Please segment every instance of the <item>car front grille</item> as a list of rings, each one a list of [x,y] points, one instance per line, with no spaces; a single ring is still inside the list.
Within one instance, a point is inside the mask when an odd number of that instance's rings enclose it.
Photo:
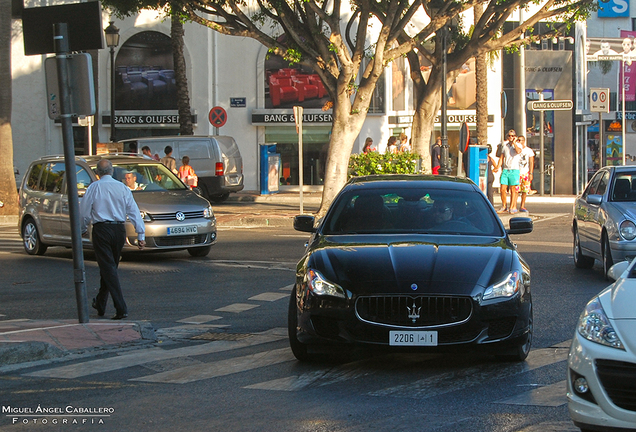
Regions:
[[[620,408],[631,411],[636,411],[636,364],[626,362],[598,359],[595,361],[598,377],[605,391],[613,403]]]
[[[208,234],[198,234],[196,235],[172,236],[158,237],[154,237],[154,240],[157,247],[191,246],[205,244]]]
[[[417,296],[399,295],[397,296],[369,296],[359,297],[356,302],[356,313],[361,320],[377,324],[411,327],[436,326],[454,324],[464,322],[472,315],[472,300],[467,297],[437,296]]]
[[[149,214],[150,218],[154,220],[177,220],[176,214],[179,212],[175,212],[171,213],[167,213]],[[185,220],[189,219],[202,218],[204,217],[204,210],[199,210],[197,211],[185,212],[181,212],[185,216]]]

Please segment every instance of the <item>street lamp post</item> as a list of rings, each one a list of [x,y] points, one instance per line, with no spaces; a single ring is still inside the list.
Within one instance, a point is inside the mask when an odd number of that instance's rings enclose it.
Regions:
[[[120,36],[119,33],[119,29],[115,26],[113,21],[109,21],[109,26],[104,29],[106,43],[110,50],[111,68],[111,93],[110,116],[110,141],[115,142],[115,49],[118,45]]]
[[[447,133],[447,40],[448,30],[445,25],[442,30],[442,94],[441,117],[441,148],[439,173],[442,175],[449,175],[451,172],[449,152],[449,147]]]

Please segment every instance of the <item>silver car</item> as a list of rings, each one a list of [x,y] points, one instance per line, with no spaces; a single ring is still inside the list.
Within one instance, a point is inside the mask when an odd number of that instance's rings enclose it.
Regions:
[[[595,258],[603,263],[603,271],[606,278],[609,269],[613,263],[636,257],[636,166],[608,166],[599,170],[590,181],[582,195],[577,198],[574,205],[572,226],[574,263],[577,268],[592,268]]]
[[[113,178],[123,182],[127,179],[144,221],[146,232],[146,251],[187,249],[191,256],[206,256],[216,241],[216,220],[210,203],[184,185],[182,181],[162,164],[150,158],[118,155],[76,157],[77,188],[80,200],[89,185],[98,179],[93,169],[102,157],[110,159],[114,168]],[[48,156],[32,162],[22,181],[19,194],[20,209],[19,228],[26,252],[33,255],[43,255],[49,246],[72,246],[64,157]],[[131,223],[126,222],[127,236],[124,252],[139,251],[135,244],[137,236]],[[83,238],[84,248],[93,247],[89,239]]]

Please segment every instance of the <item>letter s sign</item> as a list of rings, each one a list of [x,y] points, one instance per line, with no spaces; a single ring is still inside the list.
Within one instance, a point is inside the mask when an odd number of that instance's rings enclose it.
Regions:
[[[598,17],[604,18],[605,17],[630,17],[629,6],[629,0],[599,0]]]

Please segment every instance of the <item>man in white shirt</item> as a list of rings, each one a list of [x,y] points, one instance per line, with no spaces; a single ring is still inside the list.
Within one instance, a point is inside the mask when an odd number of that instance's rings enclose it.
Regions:
[[[527,146],[525,137],[521,136],[517,138],[522,148],[520,156],[520,191],[521,197],[520,212],[527,212],[529,211],[525,208],[526,196],[530,193],[533,176],[534,160],[535,155],[534,150]]]
[[[145,246],[145,227],[138,207],[133,198],[131,190],[123,183],[112,178],[113,170],[112,163],[107,159],[102,159],[97,163],[96,172],[100,179],[90,185],[80,203],[80,213],[81,227],[83,235],[87,232],[88,223],[92,222],[92,242],[97,262],[100,269],[100,289],[92,304],[100,316],[104,315],[109,292],[112,298],[117,313],[111,319],[122,319],[128,316],[127,306],[122,293],[117,270],[122,250],[126,240],[126,230],[125,226],[126,216],[131,221],[137,234],[137,244],[140,250]]]
[[[520,183],[520,154],[522,150],[516,138],[516,134],[514,130],[510,130],[508,137],[508,141],[504,142],[496,171],[503,167],[500,179],[500,183],[502,207],[497,213],[509,213],[513,214],[518,213],[517,206],[517,200],[518,196],[517,187]],[[509,208],[508,206],[507,195],[508,190],[511,196]]]

